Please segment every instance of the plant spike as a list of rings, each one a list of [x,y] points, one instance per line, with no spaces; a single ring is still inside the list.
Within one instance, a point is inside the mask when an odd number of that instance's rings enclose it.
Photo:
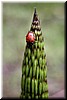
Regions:
[[[41,29],[40,24],[40,20],[38,18],[37,11],[36,13],[36,9],[35,7],[33,19],[30,30],[27,35],[26,38],[26,42],[27,42],[25,50],[23,62],[22,67],[22,71],[21,86],[21,93],[20,98],[38,98],[36,99],[41,98],[41,99],[44,98],[48,98],[48,93],[49,95],[48,90],[47,75],[47,69],[46,56],[44,48],[44,38],[43,38]]]

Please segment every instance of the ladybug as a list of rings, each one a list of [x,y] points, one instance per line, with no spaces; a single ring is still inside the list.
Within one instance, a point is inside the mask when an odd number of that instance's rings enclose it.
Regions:
[[[26,36],[26,42],[30,43],[34,43],[35,39],[34,33],[31,31],[30,30]]]

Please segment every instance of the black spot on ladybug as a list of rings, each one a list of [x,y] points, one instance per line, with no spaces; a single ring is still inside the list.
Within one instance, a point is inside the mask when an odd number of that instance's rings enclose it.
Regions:
[[[30,40],[32,40],[31,37]]]

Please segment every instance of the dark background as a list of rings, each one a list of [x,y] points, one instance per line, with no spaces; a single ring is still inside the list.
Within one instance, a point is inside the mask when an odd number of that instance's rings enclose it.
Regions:
[[[64,58],[64,40],[65,42],[64,33],[64,18],[65,20],[64,11],[64,3],[3,3],[3,97],[19,97],[21,92],[21,78],[22,70],[21,72],[22,66],[21,66],[22,64],[23,56],[25,48],[26,42],[25,37],[31,26],[32,20],[33,19],[34,7],[36,7],[39,18],[41,23],[41,27],[43,35],[43,36],[45,39],[45,46],[47,58],[47,65],[48,63],[47,70],[47,75],[49,91],[49,96],[52,97],[64,97],[65,84],[64,81],[65,80],[64,77],[65,77],[64,74],[65,67],[64,66],[65,59]]]

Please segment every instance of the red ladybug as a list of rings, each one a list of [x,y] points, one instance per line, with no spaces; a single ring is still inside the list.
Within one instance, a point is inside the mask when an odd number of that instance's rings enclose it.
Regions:
[[[34,33],[32,31],[28,32],[28,34],[26,36],[26,42],[33,43],[34,43],[35,39]]]

